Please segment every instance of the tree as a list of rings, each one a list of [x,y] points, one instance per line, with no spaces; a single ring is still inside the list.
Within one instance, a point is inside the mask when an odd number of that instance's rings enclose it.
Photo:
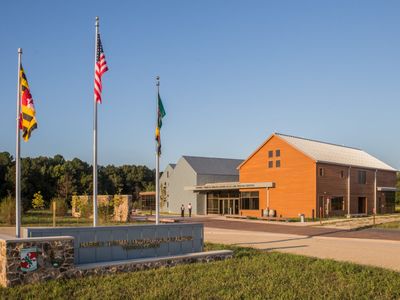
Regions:
[[[8,180],[7,175],[14,162],[13,157],[7,152],[0,152],[0,199],[6,196],[12,192],[12,183]]]
[[[34,196],[32,200],[32,207],[35,209],[43,209],[45,206],[44,200],[42,195],[40,191],[38,191],[38,192],[34,194]]]
[[[154,182],[144,182],[143,185],[144,191],[149,192],[155,191],[155,186]]]
[[[58,154],[53,157],[48,157],[42,156],[34,158],[26,157],[21,159],[21,190],[22,206],[24,210],[32,208],[32,200],[36,192],[40,191],[43,198],[45,207],[49,205],[49,200],[55,197],[60,197],[65,199],[69,206],[72,195],[88,195],[92,194],[93,187],[92,178],[92,166],[85,162],[77,158],[71,160],[67,160],[62,156]],[[145,190],[154,190],[154,185],[155,171],[143,165],[127,165],[119,166],[109,165],[107,166],[99,166],[98,173],[99,194],[106,194],[110,195],[119,194],[124,194],[133,195],[133,199],[138,199],[139,192]],[[0,200],[8,195],[15,196],[15,160],[9,152],[0,152]]]

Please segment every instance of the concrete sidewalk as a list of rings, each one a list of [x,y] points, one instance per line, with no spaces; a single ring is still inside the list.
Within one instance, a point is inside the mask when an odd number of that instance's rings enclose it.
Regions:
[[[400,272],[400,241],[348,238],[313,236],[260,232],[252,232],[246,231],[205,227],[205,241],[208,242],[228,244],[255,248],[270,251],[276,251],[303,255],[321,258],[327,258],[340,261],[344,261],[390,269]]]

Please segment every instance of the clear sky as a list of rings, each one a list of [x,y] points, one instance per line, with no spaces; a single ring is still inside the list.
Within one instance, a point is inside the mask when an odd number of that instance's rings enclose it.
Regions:
[[[400,104],[400,1],[355,1],[314,1],[230,1],[173,1],[15,1],[0,1],[0,113],[0,151],[15,152],[15,126],[17,70],[17,47],[23,47],[23,63],[35,102],[39,127],[33,134],[30,142],[22,144],[22,156],[32,156],[61,154],[68,159],[75,157],[91,162],[92,147],[94,43],[94,16],[99,15],[103,46],[110,71],[103,76],[103,103],[99,108],[99,164],[144,164],[154,168],[154,133],[156,102],[155,75],[161,75],[161,95],[167,112],[161,133],[163,144],[162,167],[184,155],[245,158],[274,131],[362,148],[395,167],[400,169],[400,131],[398,127]]]

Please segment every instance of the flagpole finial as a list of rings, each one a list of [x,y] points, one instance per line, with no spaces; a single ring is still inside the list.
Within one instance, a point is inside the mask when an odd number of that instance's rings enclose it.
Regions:
[[[18,53],[21,53],[22,55],[22,48],[18,48]]]
[[[156,76],[157,84],[158,87],[160,84],[159,80],[160,82],[160,76]]]
[[[99,26],[99,18],[97,15],[96,18],[95,26]]]

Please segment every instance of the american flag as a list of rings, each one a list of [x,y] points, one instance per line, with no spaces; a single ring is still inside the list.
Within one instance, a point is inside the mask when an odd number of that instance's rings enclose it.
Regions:
[[[102,88],[102,76],[108,69],[107,64],[105,59],[105,55],[103,51],[102,42],[101,44],[100,34],[97,34],[97,45],[96,60],[95,73],[94,90],[95,96],[95,100],[98,104],[102,102],[101,96]]]

